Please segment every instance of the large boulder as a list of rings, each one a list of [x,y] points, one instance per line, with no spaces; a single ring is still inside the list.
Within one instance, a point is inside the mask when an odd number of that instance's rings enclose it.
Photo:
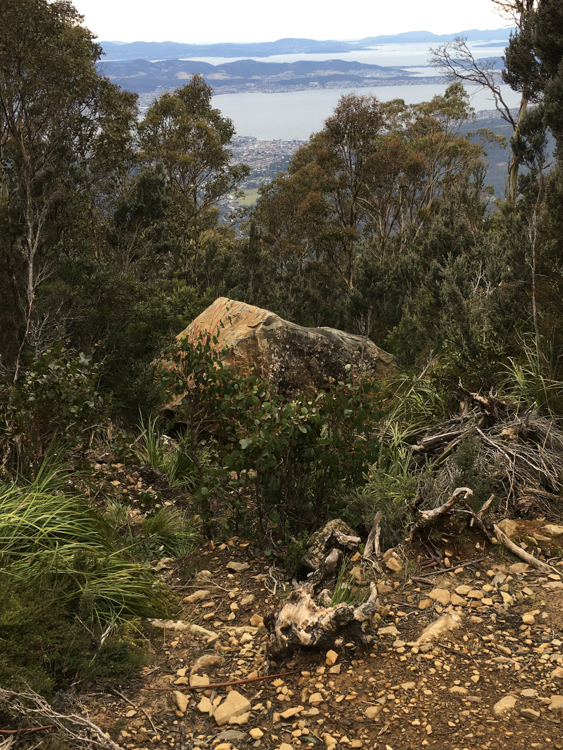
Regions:
[[[308,386],[323,387],[327,378],[342,379],[346,373],[346,365],[350,364],[354,371],[366,371],[381,379],[390,375],[393,369],[393,357],[378,347],[368,338],[325,327],[315,328],[306,328],[284,320],[270,311],[240,302],[220,297],[176,337],[195,343],[199,337],[209,334],[218,338],[217,349],[227,348],[226,361],[239,372],[245,374],[251,371],[275,384],[283,395],[293,395]]]

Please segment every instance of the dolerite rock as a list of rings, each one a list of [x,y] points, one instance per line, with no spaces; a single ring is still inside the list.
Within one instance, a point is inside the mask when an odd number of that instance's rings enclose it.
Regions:
[[[282,394],[291,396],[309,386],[324,387],[327,378],[342,379],[346,374],[346,365],[350,365],[354,371],[366,371],[384,380],[393,370],[393,357],[378,347],[368,338],[329,328],[306,328],[284,320],[270,311],[222,297],[217,300],[176,337],[195,343],[200,336],[217,336],[216,349],[228,348],[225,360],[239,372],[245,374],[251,371],[275,384]]]

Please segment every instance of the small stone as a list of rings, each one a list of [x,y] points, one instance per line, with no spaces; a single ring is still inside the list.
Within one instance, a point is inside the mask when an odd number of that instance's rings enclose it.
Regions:
[[[324,699],[321,693],[313,693],[309,698],[309,704],[314,705],[320,703],[322,703]]]
[[[210,591],[206,590],[199,590],[183,598],[183,603],[194,603],[198,601],[202,601],[210,596]]]
[[[240,639],[240,643],[243,645],[250,643],[254,640],[253,635],[247,632],[245,634],[244,632]]]
[[[279,750],[293,750],[293,746],[287,743],[281,743],[278,749]]]
[[[453,686],[449,688],[449,692],[453,695],[466,695],[468,694],[468,690],[464,687],[460,686]]]
[[[467,594],[471,591],[471,587],[463,584],[456,587],[455,591],[458,595],[463,596],[467,596]]]
[[[337,664],[329,668],[329,673],[332,674],[340,674],[341,670],[341,664]]]
[[[395,556],[391,556],[385,563],[386,567],[390,570],[397,573],[402,571],[403,566],[399,559]]]
[[[205,696],[201,698],[200,702],[197,707],[201,713],[211,713],[214,709],[213,705],[208,697]]]
[[[189,702],[189,697],[178,691],[173,691],[173,699],[177,707],[180,712],[185,713],[187,707]]]
[[[255,599],[254,595],[250,594],[242,598],[240,602],[240,605],[244,607],[249,606],[254,603]]]
[[[216,723],[220,726],[229,723],[230,719],[241,715],[249,711],[251,707],[250,702],[236,690],[233,690],[227,694],[226,700],[216,709],[214,716]]]
[[[515,705],[517,700],[516,696],[510,694],[505,696],[496,703],[493,707],[493,714],[498,717],[512,710]]]
[[[471,589],[467,594],[467,598],[472,599],[479,600],[483,599],[484,595],[483,592],[477,589]]]
[[[520,714],[531,721],[535,721],[540,718],[541,714],[539,711],[534,710],[530,708],[524,708],[520,710]]]
[[[432,599],[426,598],[425,598],[418,603],[418,609],[423,610],[427,609],[432,606],[433,602]]]
[[[533,614],[531,613],[525,613],[522,617],[522,622],[525,624],[531,625],[535,624],[535,618]]]
[[[264,623],[262,617],[256,614],[252,616],[250,620],[250,624],[254,627],[263,627]]]
[[[534,698],[538,696],[538,691],[534,689],[528,688],[530,689],[525,689],[521,691],[520,695],[525,698]]]
[[[366,708],[364,712],[365,716],[369,719],[374,720],[378,717],[381,712],[383,708],[383,705],[377,705],[375,706],[370,706]]]
[[[400,685],[401,688],[408,691],[413,689],[417,686],[415,682],[405,682]]]
[[[252,739],[257,740],[261,739],[264,735],[264,733],[258,728],[254,728],[249,731],[249,733],[252,738]]]
[[[563,667],[558,667],[552,671],[550,675],[550,679],[563,679]]]
[[[505,591],[501,591],[501,596],[503,600],[503,603],[508,606],[513,606],[514,604],[514,600],[512,596],[507,592]]]
[[[513,537],[517,534],[518,528],[518,524],[514,520],[508,519],[504,519],[497,524],[500,529],[509,537]]]
[[[516,563],[509,566],[509,571],[512,573],[517,574],[521,574],[526,573],[529,569],[529,565],[525,563]]]
[[[550,711],[554,711],[563,712],[563,695],[552,695],[550,703],[548,707]]]
[[[296,706],[298,707],[293,707],[288,709],[280,714],[280,716],[284,719],[288,719],[298,714],[304,710],[304,706]]]
[[[132,709],[131,709],[127,711],[125,715],[126,718],[131,718],[135,716],[136,714],[136,710]]]
[[[398,636],[399,632],[397,628],[393,625],[389,626],[388,626],[381,628],[378,629],[378,635],[385,635]]]
[[[192,674],[189,679],[189,683],[190,687],[202,686],[206,686],[210,684],[208,676],[202,675]]]
[[[335,664],[338,659],[338,654],[333,650],[329,650],[326,654],[326,663],[328,666],[332,666]]]
[[[454,606],[461,606],[465,604],[466,603],[466,599],[462,597],[461,597],[456,593],[455,592],[451,594],[451,596],[450,603]]]
[[[448,590],[441,588],[433,588],[428,595],[430,599],[436,601],[442,605],[447,606],[450,602],[450,593]]]
[[[241,573],[249,569],[250,565],[247,563],[242,563],[231,561],[226,565],[226,570],[231,570],[237,573]]]
[[[232,716],[229,720],[229,725],[243,725],[249,722],[250,712],[246,712],[237,716]]]

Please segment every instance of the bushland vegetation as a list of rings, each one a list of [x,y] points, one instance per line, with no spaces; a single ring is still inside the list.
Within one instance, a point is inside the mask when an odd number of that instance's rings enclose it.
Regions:
[[[423,486],[433,490],[433,465],[412,462],[412,443],[459,408],[460,393],[479,392],[508,400],[516,411],[530,409],[556,420],[563,414],[563,81],[562,8],[559,0],[503,4],[519,21],[507,50],[505,79],[524,99],[509,145],[511,163],[506,200],[493,200],[485,182],[487,145],[496,136],[482,131],[479,141],[464,134],[473,112],[459,79],[432,101],[413,106],[354,94],[343,97],[321,130],[296,154],[287,170],[262,189],[255,209],[220,221],[217,201],[238,187],[249,169],[229,164],[229,146],[234,124],[212,105],[211,89],[198,75],[177,91],[163,94],[139,121],[136,99],[99,74],[100,49],[69,1],[4,0],[0,33],[0,557],[0,681],[13,686],[27,684],[46,695],[69,681],[136,667],[142,659],[141,618],[173,614],[176,600],[154,574],[160,557],[180,557],[194,550],[203,535],[219,536],[228,528],[296,551],[316,525],[338,514],[355,527],[369,526],[377,509],[387,509],[382,541],[390,547],[401,537],[407,506]],[[395,355],[398,369],[393,381],[380,384],[355,375],[285,400],[272,384],[225,367],[211,335],[192,347],[173,345],[174,336],[220,295],[265,307],[303,326],[329,325],[367,336]],[[172,499],[165,502],[161,491],[139,493],[134,503],[115,480],[94,486],[103,455],[112,466],[153,474]],[[160,409],[172,396],[183,397],[184,431],[171,431]],[[451,471],[468,477],[479,460],[470,440],[464,442]],[[546,160],[547,133],[556,139],[555,157]]]

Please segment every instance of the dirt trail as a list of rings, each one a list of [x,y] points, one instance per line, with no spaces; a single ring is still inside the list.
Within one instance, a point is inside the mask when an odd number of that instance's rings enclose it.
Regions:
[[[426,747],[447,750],[476,750],[480,748],[563,748],[563,564],[558,562],[562,575],[545,576],[495,550],[484,554],[473,549],[473,558],[483,561],[461,568],[472,556],[453,556],[451,572],[435,576],[418,573],[429,582],[414,581],[404,570],[387,574],[377,582],[382,606],[390,608],[385,618],[374,626],[372,644],[362,653],[352,644],[343,644],[330,654],[300,652],[286,663],[268,663],[265,648],[267,634],[260,620],[270,609],[277,608],[291,586],[248,544],[235,539],[219,548],[196,553],[201,570],[181,588],[185,599],[180,627],[196,624],[204,631],[183,630],[172,624],[151,628],[152,658],[140,682],[120,686],[117,693],[92,693],[85,699],[91,718],[128,750],[173,747],[181,750],[255,748],[290,750],[300,748],[403,750]],[[229,687],[191,691],[186,688],[198,680],[213,684],[295,669],[294,675]],[[460,624],[431,643],[415,644],[425,627],[447,612]],[[170,571],[170,582],[180,585],[178,571]],[[218,724],[229,716],[230,723]]]

